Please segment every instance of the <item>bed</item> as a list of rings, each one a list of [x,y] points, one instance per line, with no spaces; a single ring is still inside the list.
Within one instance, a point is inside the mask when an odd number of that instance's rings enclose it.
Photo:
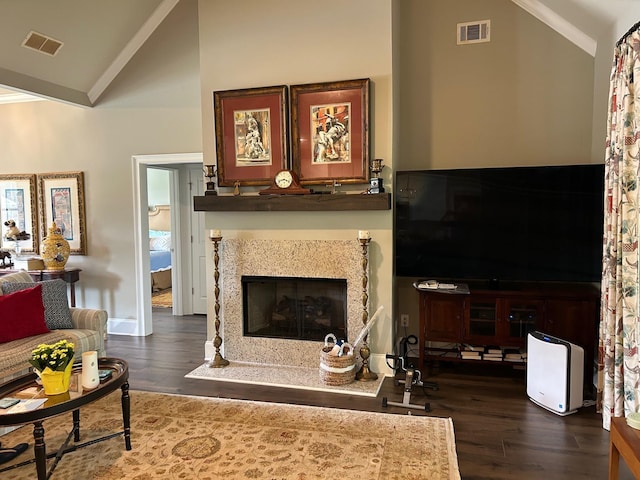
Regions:
[[[171,236],[170,205],[157,205],[153,207],[149,207],[149,237],[150,259],[150,270],[152,293],[171,288]]]

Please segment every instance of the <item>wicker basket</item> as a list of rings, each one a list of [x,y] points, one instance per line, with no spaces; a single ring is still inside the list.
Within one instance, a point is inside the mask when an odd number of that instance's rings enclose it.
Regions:
[[[347,343],[342,344],[340,348],[345,353],[339,356],[329,354],[334,347],[337,340],[333,334],[328,334],[325,338],[325,346],[321,349],[320,356],[320,370],[319,368],[320,380],[325,384],[335,386],[345,385],[354,381],[355,377],[355,355],[352,354],[353,348]],[[330,339],[333,341],[331,344]]]

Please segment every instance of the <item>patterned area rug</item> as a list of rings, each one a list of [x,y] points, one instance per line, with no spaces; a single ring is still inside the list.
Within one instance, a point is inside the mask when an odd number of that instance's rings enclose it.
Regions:
[[[159,292],[153,293],[152,298],[152,306],[155,307],[168,308],[172,308],[172,289],[170,288]]]
[[[460,479],[455,448],[453,425],[450,418],[398,415],[225,399],[171,395],[135,391],[131,393],[132,409],[132,450],[127,452],[121,436],[65,454],[56,468],[53,477],[67,480],[106,479],[138,480],[169,479],[207,480],[224,479],[303,480],[320,479],[379,480]],[[115,393],[81,410],[82,442],[122,429],[120,392]],[[46,443],[50,453],[62,443],[71,424],[71,413],[44,421]],[[4,447],[28,441],[30,448],[12,463],[32,458],[32,426],[26,426],[0,438]],[[35,464],[30,464],[0,474],[3,479],[30,480],[35,478]]]

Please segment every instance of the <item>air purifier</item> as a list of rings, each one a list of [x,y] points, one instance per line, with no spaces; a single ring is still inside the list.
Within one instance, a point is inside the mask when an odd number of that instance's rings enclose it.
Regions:
[[[528,334],[527,341],[527,370],[526,374],[527,394],[530,400],[536,404],[558,415],[565,416],[576,412],[583,404],[584,352],[583,348],[560,339],[540,332],[535,331]]]

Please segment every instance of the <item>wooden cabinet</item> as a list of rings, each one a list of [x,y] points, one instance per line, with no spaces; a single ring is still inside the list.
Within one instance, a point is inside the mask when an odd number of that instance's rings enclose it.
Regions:
[[[585,356],[588,345],[592,354],[591,358],[594,358],[597,343],[598,333],[599,301],[594,301],[587,298],[553,298],[546,301],[543,332],[548,333],[559,338],[564,339],[581,346],[585,349]],[[580,325],[584,325],[583,319],[594,319],[594,326],[590,325],[586,328],[579,328]]]
[[[461,344],[522,348],[526,347],[527,333],[537,330],[583,347],[585,351],[585,380],[592,376],[596,347],[599,304],[599,290],[590,286],[553,285],[519,286],[512,288],[497,290],[487,290],[469,285],[470,294],[460,294],[431,290],[419,292],[420,306],[420,369],[424,366],[424,360],[430,357],[426,342],[442,342],[448,345],[449,355],[442,357],[442,350],[438,351],[437,358],[451,360],[462,360],[453,354]]]
[[[422,326],[422,318],[429,318],[428,322],[424,323],[424,330],[426,338],[439,338],[444,342],[459,342],[462,335],[462,321],[464,314],[464,302],[454,296],[448,295],[438,295],[428,296],[426,295],[421,298],[421,312],[420,317]]]
[[[475,344],[484,344],[519,347],[523,347],[528,333],[537,329],[540,324],[539,320],[542,316],[543,308],[543,302],[537,299],[513,298],[505,298],[484,294],[474,294],[465,299],[464,333],[463,337],[465,342]]]

